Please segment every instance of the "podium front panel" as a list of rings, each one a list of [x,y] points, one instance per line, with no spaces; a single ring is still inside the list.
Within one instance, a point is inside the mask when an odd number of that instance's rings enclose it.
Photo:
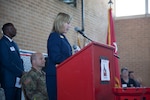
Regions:
[[[94,79],[95,85],[94,83],[95,91],[95,97],[96,95],[95,99],[96,98],[95,100],[115,100],[113,99],[114,97],[114,93],[113,95],[112,89],[114,86],[114,60],[113,49],[111,48],[105,47],[102,45],[100,45],[96,44],[98,45],[93,45],[93,60],[94,64],[93,62],[94,68],[94,77],[95,81]],[[101,78],[101,74],[103,73],[101,73],[103,69],[100,68],[102,68],[101,65],[101,59],[105,59],[109,61],[109,65],[108,68],[109,66],[110,80],[108,81],[103,81]]]

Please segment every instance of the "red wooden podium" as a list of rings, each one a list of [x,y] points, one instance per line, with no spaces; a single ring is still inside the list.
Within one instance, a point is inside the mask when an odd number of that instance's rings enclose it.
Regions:
[[[58,66],[57,67],[57,86],[58,92],[57,96],[58,100],[114,100],[114,95],[112,89],[114,86],[114,56],[113,52],[114,48],[103,44],[95,43],[97,42],[92,42],[81,50],[66,60]],[[104,69],[101,69],[101,59],[107,59],[109,62],[110,80],[106,81],[102,81],[101,76],[101,71]]]

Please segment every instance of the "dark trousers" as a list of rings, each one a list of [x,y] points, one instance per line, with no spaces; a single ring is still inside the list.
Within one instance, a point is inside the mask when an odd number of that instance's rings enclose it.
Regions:
[[[6,100],[21,100],[21,88],[12,87],[10,88],[4,88],[5,94],[5,96]]]
[[[49,100],[57,100],[57,89],[56,76],[46,76],[46,80],[47,90],[49,98]]]

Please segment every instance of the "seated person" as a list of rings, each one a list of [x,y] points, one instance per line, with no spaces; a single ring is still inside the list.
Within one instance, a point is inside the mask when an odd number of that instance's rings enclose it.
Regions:
[[[136,83],[137,87],[142,87],[142,86],[141,82],[136,79],[135,78],[134,71],[129,71],[129,78],[133,79]]]
[[[43,55],[41,54],[43,53],[33,53],[31,56],[31,61],[32,67],[30,71],[24,74],[21,78],[22,87],[24,92],[24,97],[25,95],[26,100],[48,100],[48,97],[46,85],[46,79],[45,72],[42,71],[42,69],[45,65],[45,60]]]
[[[122,68],[121,71],[121,79],[122,87],[137,87],[136,83],[133,79],[129,78],[129,73],[127,68]]]

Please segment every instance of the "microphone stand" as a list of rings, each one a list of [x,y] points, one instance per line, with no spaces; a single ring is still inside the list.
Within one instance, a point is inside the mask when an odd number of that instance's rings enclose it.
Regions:
[[[90,41],[93,42],[93,40],[92,40],[85,35],[86,34],[81,34],[81,35]]]

